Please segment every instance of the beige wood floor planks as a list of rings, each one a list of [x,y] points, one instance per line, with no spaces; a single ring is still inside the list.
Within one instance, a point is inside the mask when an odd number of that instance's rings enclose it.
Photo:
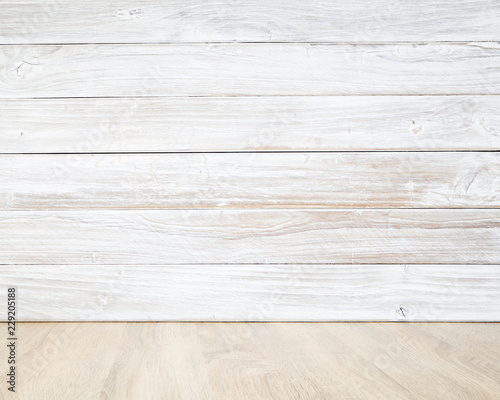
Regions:
[[[273,151],[298,151],[443,150],[500,150],[500,96],[320,96],[276,97],[261,97],[173,98],[69,99],[38,99],[0,100],[0,153],[39,153],[154,152]]]
[[[365,369],[365,374],[373,377],[382,372],[403,386],[408,391],[408,395],[401,398],[421,398],[430,399],[455,397],[449,387],[456,376],[461,376],[462,380],[459,397],[467,399],[488,399],[495,392],[500,372],[499,367],[492,362],[494,353],[484,354],[498,342],[498,324],[437,324],[434,330],[426,324],[399,324],[396,334],[393,324],[378,324],[368,324],[367,328],[354,329],[349,332],[340,329],[336,339],[342,342],[364,343],[364,345],[356,348],[356,353],[362,356],[371,365]],[[431,388],[422,382],[426,380],[442,383]],[[447,331],[454,337],[439,339]],[[464,350],[474,357],[464,357]],[[418,379],[407,378],[412,375],[418,375]],[[376,346],[384,347],[382,353]],[[448,370],[452,364],[454,373]],[[484,393],[485,388],[493,392]]]
[[[500,388],[498,324],[408,323],[360,323],[308,324],[272,323],[257,324],[209,323],[171,323],[167,324],[117,323],[88,324],[84,323],[27,323],[19,325],[19,357],[23,363],[22,384],[16,397],[22,400],[46,400],[78,398],[82,400],[111,399],[134,400],[138,398],[164,399],[217,400],[225,399],[240,400],[270,399],[285,400],[300,398],[306,400],[331,399],[347,400],[358,399],[396,400],[407,399],[495,399]],[[13,397],[3,392],[5,386],[0,386],[0,399]],[[2,375],[7,365],[2,363]]]
[[[322,321],[326,320],[419,321],[494,321],[500,319],[498,304],[500,297],[500,265],[308,265],[143,265],[131,266],[109,265],[26,265],[4,266],[0,267],[0,289],[16,286],[18,301],[21,307],[18,319],[24,321],[261,321]],[[0,310],[0,320],[6,320],[6,310]]]
[[[215,1],[173,0],[166,2],[150,0],[137,0],[132,3],[116,0],[107,1],[87,0],[77,2],[17,0],[2,1],[2,14],[0,18],[0,43],[42,43],[130,43],[173,42],[257,42],[310,41],[367,43],[405,41],[495,41],[500,39],[500,7],[497,2],[481,0],[464,0],[452,2],[425,0],[410,2],[364,1],[314,0],[306,2],[294,0],[285,3],[275,0],[266,1],[250,0]]]
[[[478,210],[394,210],[159,210],[33,211],[14,211],[0,212],[0,264],[121,264],[125,265],[223,263],[239,264],[244,263],[419,263],[500,264],[500,209]]]
[[[496,153],[402,153],[245,153],[114,155],[0,155],[0,210],[56,209],[114,209],[271,208],[487,208],[500,207],[500,155]]]
[[[396,45],[322,45],[300,44],[138,45],[22,46],[0,46],[0,98],[159,96],[319,95],[500,94],[500,46],[495,43],[480,44]]]

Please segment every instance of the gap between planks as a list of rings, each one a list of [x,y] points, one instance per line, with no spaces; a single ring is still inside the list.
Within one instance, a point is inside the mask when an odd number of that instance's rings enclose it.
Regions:
[[[184,42],[178,41],[150,42],[145,41],[136,43],[126,42],[83,42],[75,43],[69,42],[39,43],[35,42],[25,43],[0,43],[0,46],[92,46],[101,45],[108,46],[131,45],[221,45],[246,44],[250,45],[255,44],[278,45],[288,44],[297,45],[336,45],[340,46],[347,45],[357,45],[380,46],[403,45],[415,46],[426,45],[473,45],[477,44],[480,47],[489,47],[500,43],[500,38],[495,40],[477,40],[445,41],[441,40],[433,41],[392,41],[370,42],[340,41],[335,42],[321,41],[229,41],[216,41]]]

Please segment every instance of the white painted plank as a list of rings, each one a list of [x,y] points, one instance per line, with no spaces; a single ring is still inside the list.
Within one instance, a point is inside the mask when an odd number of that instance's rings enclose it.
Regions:
[[[5,293],[7,287],[16,287],[19,307],[19,320],[26,321],[224,321],[310,321],[333,320],[468,321],[494,321],[500,319],[498,304],[500,297],[500,265],[242,265],[137,266],[25,265],[0,267],[0,289]],[[0,310],[0,319],[5,319],[5,307]]]
[[[467,45],[448,44],[428,45],[328,45],[291,44],[160,45],[93,45],[71,46],[0,46],[0,98],[156,96],[318,95],[481,94],[500,94],[500,45],[492,43]]]
[[[491,264],[500,263],[500,210],[420,210],[162,210],[108,210],[86,211],[0,211],[0,264],[115,264],[120,265],[230,263],[466,263]]]
[[[406,153],[391,152],[385,153],[241,153],[117,155],[28,155],[0,156],[0,210],[141,208],[152,209],[233,208],[415,208],[500,207],[500,153]]]
[[[2,1],[2,12],[0,16],[0,42],[9,44],[16,43],[121,43],[162,42],[218,42],[223,41],[272,42],[295,41],[343,42],[446,41],[495,41],[500,39],[500,7],[498,2],[483,0],[441,1],[425,0],[406,2],[402,1],[366,0],[349,1],[333,0],[288,1],[230,0],[171,0],[162,2],[157,0],[136,0],[132,3],[121,0],[83,0],[72,2],[56,0],[35,1],[31,0]]]
[[[500,150],[500,96],[300,96],[294,97],[158,98],[0,100],[0,153],[34,153],[143,152],[267,151],[392,150]]]

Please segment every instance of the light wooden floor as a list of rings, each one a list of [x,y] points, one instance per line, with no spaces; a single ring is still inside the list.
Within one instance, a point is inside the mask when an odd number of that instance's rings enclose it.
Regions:
[[[20,0],[1,4],[0,21],[0,291],[16,286],[21,321],[253,321],[396,320],[419,321],[500,321],[500,98],[500,2],[463,0],[453,2],[361,0],[355,2],[314,0],[267,1],[249,0],[140,0],[135,2],[84,0],[76,2]],[[0,306],[0,321],[6,318],[5,308]]]
[[[110,399],[133,400],[143,398],[150,400],[268,399],[279,400],[309,399],[314,400],[347,399],[469,399],[494,400],[500,397],[500,324],[430,323],[293,323],[158,323],[152,324],[130,323],[34,323],[19,324],[19,391],[16,398],[26,400]],[[4,385],[0,385],[0,399],[9,399],[13,396],[5,394]],[[2,345],[0,359],[5,351]],[[1,363],[2,377],[5,366]]]

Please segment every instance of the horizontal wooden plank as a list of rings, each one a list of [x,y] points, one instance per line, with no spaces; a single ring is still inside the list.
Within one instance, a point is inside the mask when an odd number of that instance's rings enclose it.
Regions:
[[[420,210],[128,210],[64,211],[0,211],[0,264],[135,264],[276,263],[420,263],[500,264],[500,209],[480,210]]]
[[[151,209],[234,208],[472,208],[500,207],[500,153],[402,153],[243,153],[116,155],[0,155],[0,210],[140,208]]]
[[[0,98],[156,96],[228,96],[251,95],[315,95],[500,94],[500,45],[492,43],[467,45],[447,44],[425,45],[321,45],[299,44],[232,44],[210,45],[93,45],[71,46],[0,46]]]
[[[369,1],[311,0],[307,2],[296,0],[285,2],[271,0],[264,2],[257,0],[206,1],[182,0],[159,1],[155,0],[137,0],[132,3],[116,0],[102,2],[95,0],[85,0],[76,2],[17,0],[2,2],[2,13],[0,17],[0,43],[116,43],[242,41],[253,42],[308,41],[363,42],[424,41],[495,41],[500,39],[500,8],[497,2],[481,0],[468,0],[441,2],[422,0],[415,2],[389,2],[381,0]]]
[[[232,151],[276,151],[427,150],[500,150],[500,96],[300,96],[296,97],[227,97],[205,98],[39,99],[0,100],[0,153],[177,152]]]
[[[18,288],[19,320],[26,321],[209,321],[313,321],[330,320],[473,321],[492,321],[500,319],[498,300],[500,296],[500,265],[265,265],[227,265],[141,266],[20,265],[16,266],[0,266],[1,292],[6,292],[7,285]],[[6,320],[5,306],[1,311],[0,318]]]

